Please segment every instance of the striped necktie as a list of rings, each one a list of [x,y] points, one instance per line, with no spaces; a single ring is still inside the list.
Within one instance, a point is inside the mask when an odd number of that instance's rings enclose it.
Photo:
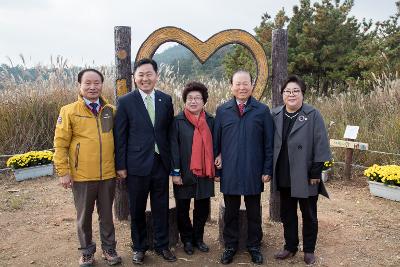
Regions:
[[[90,105],[92,113],[96,116],[98,115],[98,111],[97,110],[98,104],[96,103],[91,103],[88,105]]]
[[[240,103],[238,104],[240,116],[243,116],[245,108],[245,104],[244,103]]]

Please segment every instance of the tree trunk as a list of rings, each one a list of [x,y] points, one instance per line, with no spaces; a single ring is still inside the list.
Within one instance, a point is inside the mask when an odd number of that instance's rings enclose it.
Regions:
[[[276,107],[283,104],[283,99],[280,90],[283,83],[287,78],[288,54],[288,37],[287,30],[283,29],[275,29],[272,33],[272,106]],[[272,192],[272,184],[270,184],[270,193],[269,216],[271,221],[280,222],[280,197],[278,192]]]
[[[329,81],[325,80],[323,83],[322,90],[322,94],[320,95],[326,96],[328,95],[329,83]]]
[[[169,214],[168,212],[169,218],[169,246],[172,247],[176,247],[179,241],[179,234],[177,220],[177,215],[175,199],[170,199],[169,202]],[[147,202],[145,214],[146,218],[146,224],[147,240],[149,247],[150,250],[154,250],[154,238],[153,217],[149,200],[148,198]]]
[[[119,97],[131,91],[132,90],[131,67],[131,28],[124,26],[117,26],[114,28],[115,46],[115,58],[116,72],[115,91],[116,103],[118,103],[118,97]],[[118,220],[128,220],[129,212],[128,195],[126,183],[125,181],[122,183],[117,184],[114,205],[114,211],[115,215]]]

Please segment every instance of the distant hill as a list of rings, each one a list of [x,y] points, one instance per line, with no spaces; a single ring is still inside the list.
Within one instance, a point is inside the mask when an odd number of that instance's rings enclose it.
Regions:
[[[183,75],[190,79],[195,78],[201,76],[205,76],[219,80],[223,78],[225,74],[224,68],[222,62],[224,57],[232,48],[231,46],[227,46],[223,47],[217,51],[202,65],[190,50],[183,46],[178,44],[178,45],[169,48],[158,54],[154,55],[153,59],[157,61],[158,64],[167,64],[171,66],[175,72],[179,75]]]
[[[155,60],[160,64],[162,63],[170,65],[176,62],[176,60],[185,59],[191,58],[192,54],[190,50],[185,47],[181,45],[178,44],[168,48],[160,53],[155,54],[153,58]]]

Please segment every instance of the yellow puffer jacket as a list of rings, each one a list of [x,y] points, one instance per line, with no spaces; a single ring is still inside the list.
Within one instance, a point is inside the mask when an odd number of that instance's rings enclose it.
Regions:
[[[54,143],[55,153],[53,158],[56,171],[59,176],[70,174],[74,181],[94,181],[115,178],[114,151],[113,126],[114,114],[115,108],[100,97],[101,109],[97,118],[86,105],[82,97],[79,96],[78,101],[62,107],[57,122],[55,132]]]

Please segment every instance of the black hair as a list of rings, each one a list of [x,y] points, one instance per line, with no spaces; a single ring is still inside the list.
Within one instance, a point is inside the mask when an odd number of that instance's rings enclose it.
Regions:
[[[184,101],[185,102],[186,102],[187,96],[190,92],[197,91],[201,93],[203,99],[204,105],[207,101],[208,97],[208,90],[206,86],[199,82],[193,81],[186,84],[184,89],[182,93],[182,97]]]
[[[90,72],[94,72],[98,74],[100,76],[102,84],[104,82],[104,78],[103,74],[99,71],[95,69],[87,68],[89,69],[84,69],[79,72],[78,75],[78,82],[80,85],[83,75],[85,74],[83,73]]]
[[[150,64],[152,65],[155,72],[157,73],[158,69],[157,62],[152,59],[148,58],[144,58],[135,63],[133,70],[133,74],[135,74],[136,70],[141,66],[146,64]]]
[[[248,71],[240,69],[236,71],[232,74],[232,75],[230,79],[230,84],[233,84],[233,78],[236,74],[241,73],[247,73],[250,77],[250,81],[252,85],[253,83],[253,79],[252,74]]]
[[[298,84],[301,90],[303,95],[305,94],[306,90],[306,85],[304,81],[299,77],[296,75],[290,75],[283,84],[281,88],[281,94],[283,94],[283,92],[287,85],[292,82]]]

